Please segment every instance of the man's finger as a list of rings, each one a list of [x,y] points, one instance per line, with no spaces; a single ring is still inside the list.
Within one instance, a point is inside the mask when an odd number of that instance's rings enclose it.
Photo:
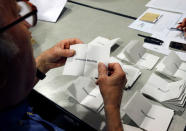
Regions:
[[[75,50],[69,49],[63,49],[60,54],[61,54],[62,57],[70,57],[74,55],[75,54]]]
[[[107,70],[106,66],[102,63],[100,62],[98,65],[98,71],[99,75],[98,73],[99,78],[103,76],[107,76]]]
[[[79,44],[83,43],[80,39],[76,38],[73,38],[68,40],[69,45]]]
[[[122,71],[123,71],[123,70],[120,65],[119,63],[109,63],[108,68],[114,72],[112,73],[117,72],[118,72],[118,73]]]
[[[181,23],[180,25],[179,25],[175,28],[181,29],[182,27]]]

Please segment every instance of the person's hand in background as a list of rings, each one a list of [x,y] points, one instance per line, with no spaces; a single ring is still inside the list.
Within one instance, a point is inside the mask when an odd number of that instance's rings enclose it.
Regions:
[[[186,37],[186,18],[184,18],[182,22],[178,24],[180,25],[177,26],[177,28],[182,30],[183,32],[184,30],[184,37]]]

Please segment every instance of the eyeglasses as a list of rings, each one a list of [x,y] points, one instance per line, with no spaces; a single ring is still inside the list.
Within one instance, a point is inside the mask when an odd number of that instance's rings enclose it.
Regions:
[[[16,3],[20,6],[21,9],[19,13],[20,17],[21,18],[19,18],[13,22],[1,28],[0,29],[0,33],[2,33],[8,29],[21,22],[25,20],[26,20],[26,22],[32,26],[35,26],[37,22],[37,10],[36,6],[35,6],[28,1],[26,0],[21,0]]]

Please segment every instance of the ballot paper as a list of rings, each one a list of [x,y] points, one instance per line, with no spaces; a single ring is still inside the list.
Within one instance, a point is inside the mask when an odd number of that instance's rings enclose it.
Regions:
[[[139,69],[134,67],[130,65],[124,64],[120,61],[114,57],[111,57],[110,59],[110,63],[119,63],[121,66],[126,75],[127,81],[126,86],[125,84],[125,89],[131,88],[132,86],[141,74],[140,70]]]
[[[39,20],[47,21],[52,22],[56,22],[62,11],[65,6],[65,5],[67,1],[68,0],[51,0],[53,1],[49,0],[30,0],[30,2],[34,4],[37,8],[38,12],[37,15]]]
[[[140,44],[138,40],[133,40],[129,42],[125,47],[117,56],[119,59],[124,60],[132,64],[134,64],[138,67],[143,69],[147,69],[151,70],[155,65],[158,62],[159,58],[159,57],[146,52],[145,48],[143,48],[142,44]]]
[[[182,61],[177,54],[172,51],[169,55],[164,57],[160,63],[156,66],[156,71],[164,75],[165,75],[171,79],[175,80],[176,79],[185,79],[186,81],[186,63],[182,62]]]
[[[123,127],[124,131],[144,131],[142,129],[135,127],[124,124],[123,123]]]
[[[89,44],[96,44],[100,45],[107,46],[110,48],[115,44],[117,43],[120,38],[117,38],[110,40],[101,36],[96,37],[93,41],[92,39],[91,43],[90,41]]]
[[[174,111],[170,109],[160,106],[152,104],[140,93],[138,92],[136,92],[131,98],[125,106],[124,109],[126,114],[141,128],[148,131],[167,131],[168,128],[174,114]]]
[[[186,7],[185,9],[186,5],[186,1],[184,0],[150,0],[146,5],[147,7],[159,9],[169,11],[176,12],[185,13],[186,11]]]
[[[99,88],[92,79],[86,77],[82,77],[80,76],[67,88],[69,95],[79,102],[82,105],[88,108],[93,111],[98,112],[103,109],[103,101]]]
[[[69,75],[78,76],[82,75],[86,76],[93,77],[93,78],[98,77],[98,63],[101,62],[105,64],[106,65],[108,64],[110,56],[110,48],[106,46],[99,45],[83,44],[75,44],[77,45],[72,45],[71,44],[70,49],[74,49],[76,52],[76,54],[72,57],[67,58],[67,60],[63,71],[63,75]]]
[[[170,29],[173,25],[177,24],[178,20],[182,17],[182,14],[170,12],[168,12],[160,10],[150,8],[146,10],[142,15],[138,17],[138,19],[134,21],[134,22],[129,25],[130,28],[138,30],[149,33],[154,34],[159,34],[161,36],[165,36],[169,33]],[[157,14],[161,15],[160,16],[158,20],[154,23],[147,22],[140,20],[144,15],[145,14],[149,12]]]
[[[185,80],[181,80],[174,82],[169,82],[159,76],[155,74],[152,74],[149,79],[145,85],[141,90],[141,93],[150,97],[154,99],[164,105],[170,108],[175,110],[176,111],[180,111],[182,112],[185,104],[186,92],[186,82]],[[179,107],[183,107],[181,108]]]

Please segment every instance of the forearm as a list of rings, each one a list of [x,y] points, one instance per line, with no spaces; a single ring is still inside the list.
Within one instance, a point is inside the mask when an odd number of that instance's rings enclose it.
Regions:
[[[48,72],[48,69],[45,69],[44,61],[43,63],[39,58],[38,56],[35,60],[36,62],[36,68],[41,72],[45,74]],[[40,79],[36,76],[35,79],[34,85],[38,84],[37,83]]]
[[[122,123],[120,117],[120,112],[119,108],[109,107],[105,107],[106,121],[107,127],[107,131],[123,131]]]

